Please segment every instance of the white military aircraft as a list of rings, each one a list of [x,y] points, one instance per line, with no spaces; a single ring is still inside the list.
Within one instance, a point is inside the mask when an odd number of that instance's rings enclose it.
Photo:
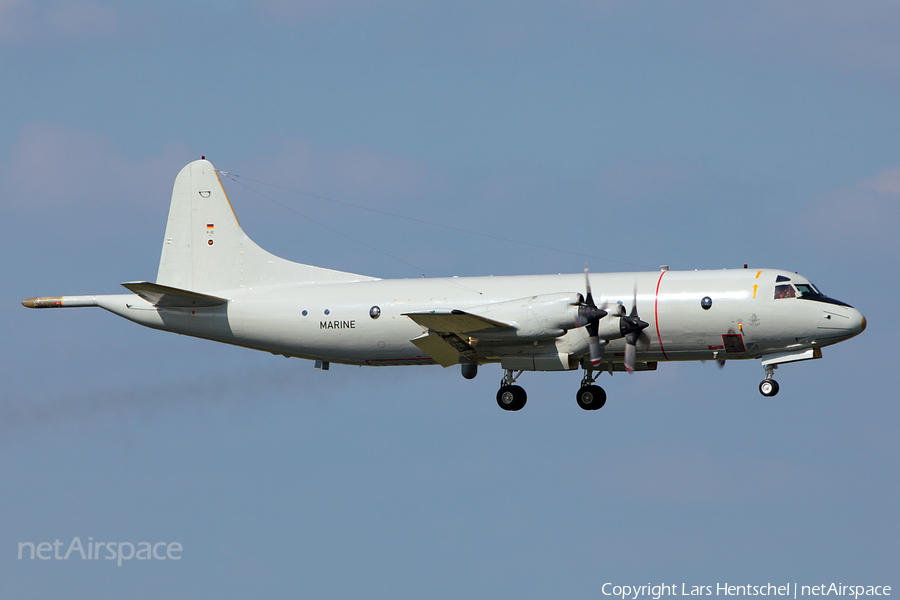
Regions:
[[[594,295],[587,274],[554,275],[386,280],[290,262],[264,251],[243,233],[212,164],[203,158],[182,168],[175,181],[156,282],[124,282],[129,294],[32,298],[22,303],[31,308],[98,306],[144,326],[314,361],[317,368],[328,369],[330,362],[353,365],[460,365],[463,377],[475,378],[479,365],[498,362],[505,373],[496,397],[501,409],[519,411],[526,403],[526,391],[514,383],[523,371],[585,370],[576,403],[587,411],[604,406],[607,394],[595,382],[601,372],[655,370],[659,361],[760,359],[766,374],[758,389],[765,396],[775,396],[779,388],[772,375],[777,365],[822,357],[822,348],[856,336],[866,328],[864,315],[847,304],[825,296],[803,276],[779,270],[672,271],[594,274]]]

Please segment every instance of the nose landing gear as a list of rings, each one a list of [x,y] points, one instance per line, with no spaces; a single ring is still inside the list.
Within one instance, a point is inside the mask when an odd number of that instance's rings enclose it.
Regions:
[[[766,375],[764,380],[759,385],[759,390],[762,395],[768,397],[773,397],[779,392],[779,385],[773,378],[774,371],[777,365],[771,364],[765,366]]]

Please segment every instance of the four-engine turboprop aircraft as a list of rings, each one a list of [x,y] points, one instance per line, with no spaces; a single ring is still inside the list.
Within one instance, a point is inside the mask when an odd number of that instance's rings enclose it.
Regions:
[[[314,361],[319,369],[327,369],[330,362],[354,365],[460,365],[463,377],[475,378],[479,365],[498,362],[505,373],[496,399],[502,409],[516,411],[526,404],[526,392],[514,382],[523,371],[585,370],[576,401],[583,410],[603,407],[607,395],[595,382],[600,372],[655,370],[659,361],[761,359],[766,378],[758,386],[763,396],[775,396],[779,388],[772,375],[777,365],[822,357],[822,348],[859,335],[867,325],[860,311],[824,295],[802,275],[778,270],[671,271],[594,274],[594,294],[586,274],[386,280],[295,263],[270,255],[243,233],[212,164],[204,159],[192,162],[181,170],[175,181],[156,282],[124,282],[129,294],[32,298],[22,303],[31,308],[98,306],[144,326]]]

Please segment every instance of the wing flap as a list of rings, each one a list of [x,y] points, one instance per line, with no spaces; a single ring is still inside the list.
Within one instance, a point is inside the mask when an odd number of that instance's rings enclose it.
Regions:
[[[122,284],[123,286],[158,308],[201,308],[218,306],[227,303],[227,299],[149,282],[130,282]]]
[[[428,356],[445,368],[459,363],[460,352],[439,335],[433,331],[413,339],[410,341],[424,352]]]

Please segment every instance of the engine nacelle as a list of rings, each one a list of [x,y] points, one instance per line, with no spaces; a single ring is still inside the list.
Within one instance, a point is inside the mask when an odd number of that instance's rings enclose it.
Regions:
[[[484,340],[523,339],[544,339],[558,337],[564,334],[569,330],[583,325],[579,320],[579,306],[585,301],[579,292],[540,295],[489,304],[470,309],[465,312],[509,324],[513,329],[484,330],[478,333],[477,337]]]
[[[627,331],[623,330],[623,322],[620,315],[614,314],[610,314],[598,321],[598,338],[602,340],[612,340],[619,339],[625,336]]]

